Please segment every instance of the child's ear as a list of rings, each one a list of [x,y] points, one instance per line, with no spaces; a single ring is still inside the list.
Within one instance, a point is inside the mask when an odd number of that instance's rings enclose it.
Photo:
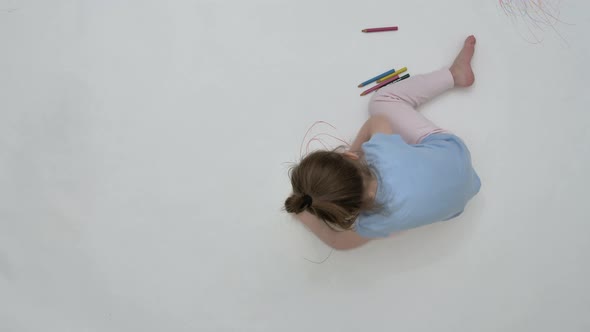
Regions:
[[[346,151],[347,152],[343,152],[343,154],[344,156],[349,158],[353,160],[358,160],[359,158],[358,154],[354,152]]]

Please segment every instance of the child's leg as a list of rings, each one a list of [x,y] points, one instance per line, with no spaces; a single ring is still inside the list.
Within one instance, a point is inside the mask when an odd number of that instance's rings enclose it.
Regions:
[[[437,71],[424,75],[415,76],[403,81],[389,85],[375,92],[368,108],[371,115],[384,114],[389,120],[395,133],[399,134],[408,144],[417,144],[425,137],[433,133],[443,132],[444,130],[434,124],[414,109],[432,98],[455,86],[466,87],[474,83],[474,77],[471,65],[476,39],[470,35],[465,41],[464,45],[450,68]]]
[[[385,115],[390,121],[393,131],[401,136],[409,144],[415,144],[419,143],[421,139],[433,133],[442,132],[443,130],[424,117],[421,113],[417,112],[415,108],[432,98],[437,96],[454,86],[454,81],[451,73],[447,68],[427,74],[414,76],[400,82],[391,84],[375,92],[371,100],[369,107],[369,113],[372,115]]]

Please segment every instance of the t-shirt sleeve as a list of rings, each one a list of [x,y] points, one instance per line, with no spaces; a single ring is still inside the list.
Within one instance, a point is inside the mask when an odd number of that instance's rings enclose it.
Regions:
[[[355,229],[356,233],[363,237],[368,238],[380,238],[387,237],[391,234],[377,225],[371,222],[371,217],[366,217],[360,216],[355,225]]]
[[[384,210],[374,213],[369,214],[362,213],[359,217],[355,226],[355,231],[360,235],[367,238],[375,238],[388,237],[392,232],[392,222],[390,212],[390,194],[388,184],[383,181],[383,177],[388,177],[388,173],[399,161],[401,156],[405,155],[409,146],[399,135],[390,135],[378,133],[372,136],[370,140],[364,143],[362,146],[366,161],[372,167],[378,172],[379,182],[377,197]]]
[[[394,153],[407,149],[408,147],[407,143],[398,135],[390,135],[379,133],[372,135],[370,140],[362,144],[362,148],[367,162],[377,168],[383,165],[388,160],[387,156],[390,156]]]

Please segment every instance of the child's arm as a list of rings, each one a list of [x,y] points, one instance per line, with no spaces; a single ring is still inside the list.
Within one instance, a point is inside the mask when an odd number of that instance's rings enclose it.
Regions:
[[[350,152],[360,152],[362,144],[367,141],[376,133],[393,134],[393,130],[386,117],[382,115],[377,115],[369,118],[364,124],[359,131],[356,138],[350,147]]]
[[[296,215],[296,217],[309,229],[325,243],[329,246],[337,250],[346,250],[358,247],[370,241],[370,239],[362,237],[352,230],[338,231],[333,230],[317,217],[308,212],[305,211]]]

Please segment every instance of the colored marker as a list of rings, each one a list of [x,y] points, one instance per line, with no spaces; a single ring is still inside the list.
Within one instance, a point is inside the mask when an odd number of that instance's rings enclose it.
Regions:
[[[389,27],[373,28],[364,29],[361,31],[367,33],[374,32],[393,31],[397,31],[399,27],[395,26],[391,26],[393,27]]]
[[[359,95],[362,96],[363,96],[380,88],[390,83],[391,83],[397,79],[398,79],[398,76],[394,76],[387,80],[364,91]]]
[[[394,76],[396,76],[403,72],[407,71],[407,67],[404,67],[389,75],[379,79],[375,82],[380,83]]]
[[[358,85],[359,88],[367,85],[377,80],[387,76],[395,72],[395,69],[393,69],[372,78]]]
[[[387,85],[401,81],[410,77],[410,74],[406,74],[398,78],[393,81],[386,84]]]

